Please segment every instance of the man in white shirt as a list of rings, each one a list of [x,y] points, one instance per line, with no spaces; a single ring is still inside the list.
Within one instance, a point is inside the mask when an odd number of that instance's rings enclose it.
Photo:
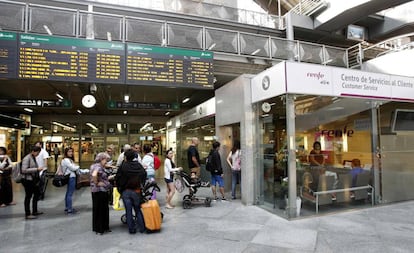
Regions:
[[[136,142],[136,143],[133,144],[132,148],[135,152],[136,158],[135,156],[134,161],[137,161],[142,164],[142,161],[140,153],[141,151],[141,146],[140,144]]]
[[[42,144],[43,143],[39,141],[35,143],[35,146],[37,146],[41,148],[41,150],[39,154],[36,158],[36,160],[38,167],[42,168],[42,170],[47,170],[47,159],[50,157],[47,151],[43,148]]]
[[[125,144],[122,151],[123,151],[119,156],[116,163],[116,167],[119,168],[124,160],[124,155],[125,151],[131,149],[131,146],[129,144]]]

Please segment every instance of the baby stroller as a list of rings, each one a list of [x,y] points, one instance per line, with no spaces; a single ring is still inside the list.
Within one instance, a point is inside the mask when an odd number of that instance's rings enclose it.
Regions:
[[[191,208],[192,204],[197,204],[204,203],[205,207],[210,207],[211,205],[211,198],[209,197],[198,197],[195,195],[199,187],[202,187],[201,182],[201,180],[197,178],[193,178],[189,175],[183,171],[179,171],[175,173],[176,175],[175,181],[174,181],[177,191],[182,192],[184,188],[184,186],[188,188],[189,190],[189,194],[188,194],[183,197],[183,209],[187,209]]]
[[[146,182],[142,188],[141,191],[141,199],[142,203],[144,203],[150,200],[153,194],[153,191],[157,191],[160,192],[160,188],[159,187],[155,181],[146,181]],[[124,214],[121,216],[121,220],[123,224],[127,224],[126,214]],[[162,219],[164,215],[161,211],[161,217]],[[134,218],[135,220],[135,215]]]

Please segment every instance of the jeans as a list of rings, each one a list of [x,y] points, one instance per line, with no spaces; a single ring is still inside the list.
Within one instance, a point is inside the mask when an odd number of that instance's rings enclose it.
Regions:
[[[122,200],[123,200],[126,212],[126,217],[127,223],[129,230],[129,232],[134,233],[135,233],[137,229],[137,227],[141,233],[145,230],[144,220],[141,211],[141,200],[139,194],[132,190],[126,189],[122,194]],[[133,208],[135,212],[136,219],[134,220],[132,212]]]
[[[241,191],[241,171],[238,171],[232,170],[232,188],[231,186],[232,192],[232,197],[235,198],[236,196],[236,185],[238,181],[240,185],[240,193]]]
[[[65,197],[65,208],[67,211],[69,213],[73,211],[72,204],[72,196],[75,190],[76,184],[76,177],[70,177],[69,180],[67,187],[67,189]]]

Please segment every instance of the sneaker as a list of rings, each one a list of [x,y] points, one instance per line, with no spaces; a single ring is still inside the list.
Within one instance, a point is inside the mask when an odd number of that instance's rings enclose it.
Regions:
[[[75,209],[72,209],[72,211],[67,211],[67,213],[65,214],[70,215],[79,214],[79,211]]]
[[[226,201],[226,198],[224,197],[223,196],[221,200],[223,201]]]

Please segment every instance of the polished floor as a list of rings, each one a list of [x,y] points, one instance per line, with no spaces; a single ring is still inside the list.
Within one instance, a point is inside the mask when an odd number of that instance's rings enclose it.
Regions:
[[[91,197],[89,188],[83,188],[75,192],[74,206],[81,211],[78,215],[68,216],[63,213],[65,188],[56,188],[49,183],[45,199],[39,202],[39,210],[45,213],[35,220],[24,220],[23,200],[24,194],[19,184],[14,186],[16,205],[0,208],[0,253],[19,252],[106,252],[110,253],[141,252],[215,252],[290,252],[377,252],[414,252],[414,201],[405,202],[314,217],[300,218],[289,221],[272,214],[256,206],[243,206],[239,200],[213,201],[211,207],[197,205],[190,209],[182,209],[181,200],[186,191],[175,196],[174,201],[177,205],[175,209],[165,209],[165,185],[161,184],[162,190],[157,197],[162,207],[164,218],[161,232],[152,234],[129,234],[126,226],[121,223],[120,218],[124,211],[110,211],[110,225],[112,233],[97,236],[91,229]],[[199,196],[211,196],[209,188],[201,188]]]

